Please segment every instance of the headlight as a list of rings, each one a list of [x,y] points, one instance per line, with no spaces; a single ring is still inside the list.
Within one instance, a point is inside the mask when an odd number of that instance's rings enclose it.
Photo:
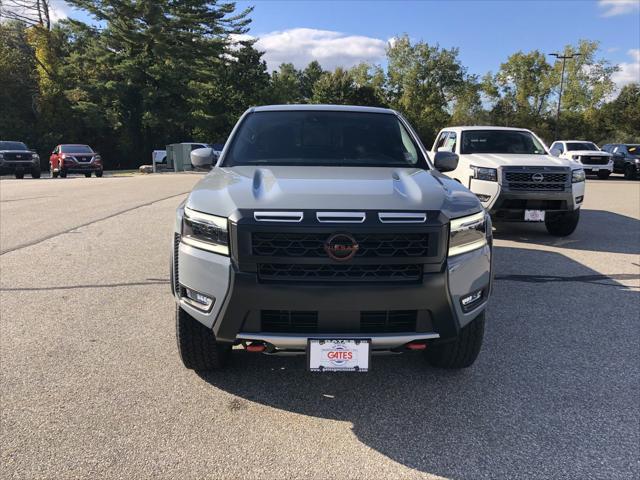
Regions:
[[[205,250],[224,255],[229,255],[227,219],[225,218],[198,212],[185,207],[182,225],[182,241],[186,244]]]
[[[40,158],[38,154],[34,153],[32,155],[32,160],[39,160]]]
[[[2,153],[0,153],[0,160],[4,158],[4,154]]]
[[[482,247],[487,244],[487,235],[490,234],[490,222],[487,220],[487,213],[483,211],[476,214],[469,216],[451,220],[450,225],[449,256],[453,256],[468,252]]]
[[[497,182],[497,169],[492,168],[488,168],[473,166],[469,166],[473,171],[473,178],[480,180],[490,181]]]
[[[578,155],[572,155],[571,159],[572,158],[574,160],[579,160],[580,158],[580,156]]]
[[[101,157],[100,155],[96,155],[93,157],[93,161],[96,162],[101,162]]]
[[[575,183],[584,182],[586,178],[584,170],[580,169],[575,169],[577,170],[572,170],[572,183]]]

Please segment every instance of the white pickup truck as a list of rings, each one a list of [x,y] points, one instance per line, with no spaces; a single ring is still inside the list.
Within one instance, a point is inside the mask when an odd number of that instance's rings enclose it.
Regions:
[[[517,128],[484,126],[460,126],[442,129],[436,138],[431,154],[444,151],[456,153],[460,158],[456,169],[446,174],[470,189],[476,195],[495,221],[519,221],[544,222],[549,233],[558,236],[567,236],[574,232],[579,222],[579,210],[584,200],[585,188],[585,174],[581,164],[575,161],[550,155],[544,143],[532,131]]]
[[[614,167],[613,158],[612,154],[601,150],[595,143],[587,141],[571,140],[560,140],[554,142],[550,147],[550,151],[551,155],[558,157],[576,161],[582,164],[586,174],[592,174],[597,175],[599,179],[607,179],[613,171]]]

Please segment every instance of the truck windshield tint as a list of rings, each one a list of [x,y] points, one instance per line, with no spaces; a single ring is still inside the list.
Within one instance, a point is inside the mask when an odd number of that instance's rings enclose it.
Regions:
[[[598,147],[594,144],[590,142],[567,142],[567,151],[599,151]]]
[[[468,154],[484,153],[499,154],[535,154],[542,155],[546,154],[545,148],[531,133],[524,131],[498,130],[470,130],[462,132],[462,137],[461,154]]]
[[[89,146],[85,145],[62,145],[61,148],[61,152],[64,153],[93,153],[93,151]]]
[[[28,148],[25,144],[21,142],[5,141],[0,141],[0,150],[28,150]]]
[[[394,114],[327,111],[273,111],[251,113],[243,121],[234,137],[223,166],[256,165],[348,166],[419,166],[426,168],[427,164],[409,133]]]

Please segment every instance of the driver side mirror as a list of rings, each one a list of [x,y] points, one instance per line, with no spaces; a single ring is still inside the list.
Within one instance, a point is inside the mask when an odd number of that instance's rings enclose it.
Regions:
[[[199,169],[207,170],[211,169],[216,160],[216,156],[214,153],[212,148],[199,148],[191,151],[190,156],[191,163],[194,168]]]
[[[438,151],[434,157],[434,165],[437,170],[441,172],[447,172],[452,171],[456,169],[458,165],[459,159],[458,155],[452,152],[446,151]]]
[[[549,151],[552,156],[559,157],[561,153],[561,151],[559,149],[555,148]]]

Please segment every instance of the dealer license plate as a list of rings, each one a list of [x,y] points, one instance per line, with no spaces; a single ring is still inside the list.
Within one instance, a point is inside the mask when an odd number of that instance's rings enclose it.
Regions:
[[[545,219],[545,211],[541,210],[525,210],[524,213],[524,221],[533,222],[543,222]]]
[[[319,372],[336,372],[340,371],[365,372],[369,371],[370,355],[370,344],[369,340],[356,339],[310,339],[308,343],[308,362],[309,370]]]

